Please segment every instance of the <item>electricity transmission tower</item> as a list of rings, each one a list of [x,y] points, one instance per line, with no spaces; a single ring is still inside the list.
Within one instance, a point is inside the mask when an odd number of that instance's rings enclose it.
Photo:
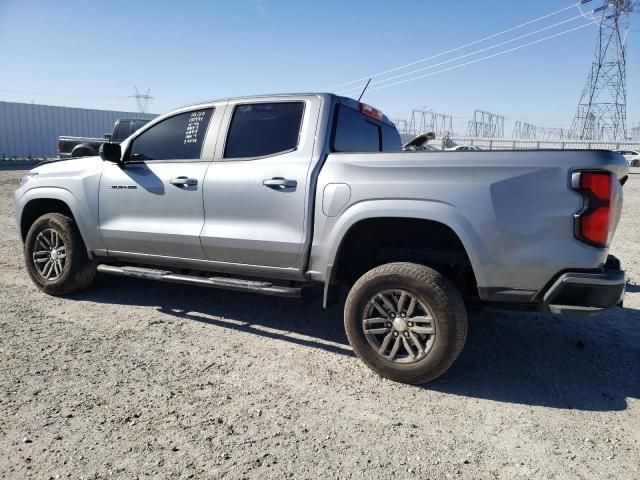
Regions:
[[[155,98],[150,95],[150,89],[147,89],[146,93],[142,94],[138,91],[137,87],[134,87],[135,91],[135,94],[130,96],[130,98],[135,98],[137,102],[138,108],[140,113],[148,113],[148,106],[150,102]]]
[[[505,117],[501,115],[495,114],[487,111],[475,109],[473,118],[474,119],[468,122],[467,137],[484,138],[504,138],[504,123]]]
[[[567,137],[567,130],[562,128],[554,128],[536,127],[536,139],[540,140],[559,141],[565,140]]]
[[[536,139],[537,127],[533,125],[528,123],[524,123],[520,121],[516,121],[514,124],[513,139]]]
[[[575,114],[570,131],[570,138],[582,140],[626,140],[626,69],[625,46],[628,29],[628,18],[633,6],[632,0],[608,0],[605,5],[594,10],[589,18],[599,24],[599,31],[592,65]]]
[[[430,109],[422,108],[424,109],[414,109],[408,127],[408,133],[416,136],[423,133],[432,132],[437,136],[441,136],[446,132],[452,132],[452,117],[453,116],[434,112]]]
[[[452,124],[452,116],[446,114],[434,113],[434,132],[436,136],[442,136],[447,133],[453,133]]]
[[[406,120],[402,119],[396,119],[392,120],[398,131],[401,135],[408,135],[408,123]]]

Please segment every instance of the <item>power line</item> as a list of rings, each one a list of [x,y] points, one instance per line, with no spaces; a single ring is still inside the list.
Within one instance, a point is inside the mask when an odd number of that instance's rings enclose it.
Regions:
[[[526,47],[531,46],[556,37],[593,25],[591,22],[584,24],[564,31],[515,47],[467,62],[416,77],[385,85],[377,86],[369,89],[369,91],[373,91],[398,85],[428,77],[460,68],[469,65],[515,51]]]
[[[347,82],[341,83],[329,88],[328,90],[332,90],[336,88],[363,81],[368,79],[377,77],[421,63],[477,44],[523,27],[558,14],[582,4],[590,2],[592,0],[582,0],[561,9],[531,20],[521,24],[483,38],[443,52],[427,57],[420,59],[404,65],[392,68],[388,70]]]
[[[433,68],[465,58],[502,46],[515,42],[522,39],[539,33],[583,17],[584,15],[580,14],[570,18],[528,33],[515,38],[498,43],[460,56],[431,65],[383,79],[377,82],[374,82],[372,86],[375,86],[395,79],[404,77],[426,70]],[[360,87],[353,87],[340,91],[343,93],[349,92]]]

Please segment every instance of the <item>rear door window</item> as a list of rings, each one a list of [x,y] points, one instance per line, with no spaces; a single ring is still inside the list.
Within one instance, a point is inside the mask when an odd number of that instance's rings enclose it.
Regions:
[[[209,108],[181,113],[168,118],[153,126],[134,139],[130,149],[129,156],[130,160],[135,161],[166,160],[189,160],[200,159],[203,142],[213,110]]]
[[[276,102],[268,103],[241,104],[235,107],[229,128],[224,154],[224,158],[251,158],[269,156],[294,150],[298,144],[304,108],[304,102]]]

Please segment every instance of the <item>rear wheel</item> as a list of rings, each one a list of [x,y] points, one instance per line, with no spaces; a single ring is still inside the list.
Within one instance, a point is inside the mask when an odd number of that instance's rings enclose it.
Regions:
[[[456,359],[463,347],[467,332],[467,316],[463,301],[458,291],[445,276],[430,268],[422,265],[409,263],[391,263],[373,269],[360,278],[352,288],[345,305],[345,327],[348,338],[358,357],[368,366],[383,377],[403,383],[418,384],[432,381],[446,371]]]
[[[38,218],[29,229],[25,242],[24,249],[26,266],[32,281],[43,291],[51,295],[62,295],[69,294],[87,287],[94,279],[96,271],[95,263],[88,258],[86,248],[73,219],[58,213],[49,213]]]
[[[633,159],[631,162],[631,166],[636,167],[640,167],[640,159]]]

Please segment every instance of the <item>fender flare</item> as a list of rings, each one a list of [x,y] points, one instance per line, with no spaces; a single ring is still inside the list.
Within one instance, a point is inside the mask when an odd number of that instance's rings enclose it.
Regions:
[[[94,250],[104,248],[98,225],[94,222],[90,212],[87,206],[78,201],[71,191],[60,187],[35,187],[26,191],[16,202],[16,221],[20,230],[24,208],[32,201],[37,200],[57,200],[65,203],[73,215],[74,219],[89,253]]]
[[[450,204],[441,202],[405,199],[381,199],[363,201],[351,205],[343,212],[324,237],[322,244],[329,246],[317,258],[318,266],[312,270],[318,271],[319,267],[324,274],[324,299],[325,303],[331,300],[331,280],[342,243],[351,229],[361,221],[379,218],[403,218],[438,222],[450,228],[459,238],[467,254],[478,285],[485,285],[484,269],[483,264],[488,260],[487,251],[484,242],[471,223],[460,211]]]

